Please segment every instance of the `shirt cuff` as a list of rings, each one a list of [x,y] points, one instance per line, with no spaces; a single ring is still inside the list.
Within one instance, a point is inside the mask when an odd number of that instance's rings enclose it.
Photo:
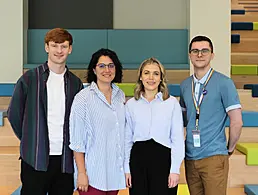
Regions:
[[[129,164],[127,163],[125,163],[124,166],[125,173],[130,173],[130,171]]]
[[[182,107],[181,106],[182,111],[186,111],[186,108]]]
[[[172,166],[171,164],[170,173],[180,174],[180,167],[176,166]]]
[[[232,110],[241,108],[241,105],[239,104],[234,104],[236,105],[232,105],[226,108],[226,112],[228,112]]]
[[[75,151],[76,152],[85,153],[85,146],[83,147],[79,145],[70,144],[69,146],[71,150]]]

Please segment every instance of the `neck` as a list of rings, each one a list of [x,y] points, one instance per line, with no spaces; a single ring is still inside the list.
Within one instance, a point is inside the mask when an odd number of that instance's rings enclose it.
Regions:
[[[155,95],[159,92],[155,90],[156,91],[151,91],[145,90],[145,93],[144,91],[143,95],[149,102],[153,100],[155,97]]]
[[[203,78],[206,73],[208,72],[211,67],[209,64],[208,66],[206,66],[202,68],[198,68],[194,67],[194,73],[195,77],[199,80]]]
[[[97,81],[97,85],[99,89],[104,95],[108,94],[112,92],[111,84],[109,83],[102,83]]]
[[[50,61],[48,61],[48,66],[51,71],[57,74],[62,74],[65,70],[65,63],[63,64],[56,64]]]

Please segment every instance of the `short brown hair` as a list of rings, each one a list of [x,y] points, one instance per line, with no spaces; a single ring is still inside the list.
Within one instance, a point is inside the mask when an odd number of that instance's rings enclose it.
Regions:
[[[52,41],[56,43],[62,43],[66,41],[68,41],[70,46],[71,44],[72,46],[73,40],[72,36],[67,30],[60,28],[55,28],[51,30],[46,33],[44,41],[47,44],[49,44],[50,41]]]

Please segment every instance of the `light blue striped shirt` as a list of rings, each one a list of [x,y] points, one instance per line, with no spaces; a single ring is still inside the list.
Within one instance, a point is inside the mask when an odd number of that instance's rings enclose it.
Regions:
[[[171,149],[171,162],[170,173],[180,173],[180,167],[185,154],[183,121],[182,116],[182,111],[178,101],[175,97],[171,96],[166,100],[164,101],[162,97],[162,93],[160,91],[155,97],[155,99],[149,102],[142,96],[138,101],[132,98],[126,103],[126,124],[125,147],[125,161],[124,166],[126,174],[130,172],[129,167],[129,161],[131,149],[134,142],[139,141],[144,141],[148,140],[153,139],[157,142]]]
[[[75,96],[71,110],[70,119],[70,148],[75,151],[85,153],[85,160],[86,168],[89,180],[89,185],[97,189],[104,191],[116,190],[125,188],[125,179],[123,166],[124,154],[124,143],[125,121],[125,107],[124,109],[125,95],[115,84],[112,84],[112,91],[111,104],[109,104],[104,95],[97,87],[96,83],[92,82],[90,86],[82,90]],[[77,168],[75,162],[75,182],[77,179]]]

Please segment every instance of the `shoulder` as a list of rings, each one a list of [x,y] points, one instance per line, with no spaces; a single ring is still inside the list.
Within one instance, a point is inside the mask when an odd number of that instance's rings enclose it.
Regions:
[[[24,76],[35,76],[33,75],[37,76],[35,75],[40,75],[45,71],[44,66],[44,64],[42,64],[34,68],[32,68],[26,71],[23,75]]]
[[[171,95],[170,96],[166,101],[168,101],[172,103],[177,103],[178,102],[177,98]]]
[[[88,103],[86,102],[89,101],[91,95],[91,91],[89,87],[87,87],[83,89],[76,94],[74,98],[74,102],[79,102],[83,104],[84,104]]]
[[[217,82],[221,85],[223,85],[227,83],[233,83],[232,79],[225,75],[219,72],[215,71],[214,70],[214,74],[215,82]]]
[[[230,87],[229,88],[231,87],[235,88],[235,86],[233,80],[227,76],[219,72],[215,71],[214,72],[213,74],[214,78],[214,82],[215,82],[222,88],[226,88]]]
[[[37,78],[42,76],[46,71],[50,71],[48,69],[48,65],[47,67],[46,63],[39,65],[36,67],[28,70],[22,75],[25,77],[30,77],[32,79],[37,77]]]
[[[131,98],[126,102],[126,106],[129,107],[134,106],[136,103],[137,105],[137,103],[139,100],[138,101],[133,97]]]
[[[68,71],[69,75],[72,81],[75,81],[79,83],[82,83],[80,78],[78,77],[73,73],[69,70]]]
[[[170,95],[170,97],[166,100],[164,102],[165,104],[169,104],[167,106],[175,107],[178,103],[179,106],[179,102],[176,97]]]
[[[189,85],[190,82],[191,84],[192,80],[192,76],[190,76],[188,77],[180,83],[180,88],[182,89]]]
[[[189,91],[190,89],[191,91],[192,81],[192,76],[190,76],[184,80],[180,83],[180,94],[181,92],[180,97],[183,98],[188,98],[188,94],[187,96],[185,92]]]
[[[221,79],[216,81],[218,81],[218,82],[231,80],[232,79],[227,76],[217,71],[214,71],[213,76],[217,79]]]
[[[43,65],[40,65],[40,66],[30,69],[25,72],[24,73],[19,79],[18,82],[28,85],[29,85],[29,84],[32,80],[32,84],[35,80],[35,83],[37,79],[38,81],[39,76],[40,78],[43,72]]]

